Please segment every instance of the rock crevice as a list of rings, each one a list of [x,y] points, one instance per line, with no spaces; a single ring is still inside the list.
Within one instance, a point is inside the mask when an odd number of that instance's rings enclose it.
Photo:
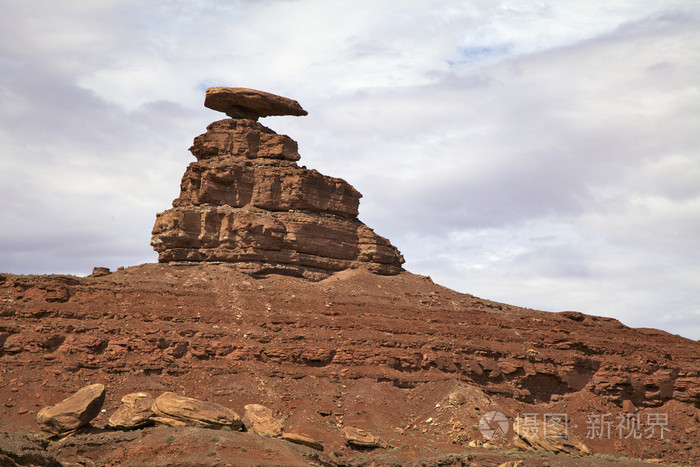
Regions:
[[[297,166],[296,161],[300,158],[296,142],[287,136],[279,134],[257,122],[257,118],[269,115],[306,115],[305,111],[294,101],[265,93],[255,98],[253,90],[236,88],[209,88],[205,106],[223,111],[235,107],[234,117],[209,124],[206,133],[196,137],[190,150],[197,160],[189,165],[182,179],[180,196],[173,201],[173,208],[158,214],[153,230],[151,244],[158,253],[160,262],[226,262],[252,274],[282,273],[318,280],[340,270],[364,267],[377,274],[392,275],[402,271],[403,257],[393,245],[357,219],[360,193],[346,181]],[[274,110],[264,107],[259,102],[274,103]]]

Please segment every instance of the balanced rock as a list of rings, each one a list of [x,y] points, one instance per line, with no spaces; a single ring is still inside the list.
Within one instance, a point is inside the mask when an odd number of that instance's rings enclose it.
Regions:
[[[366,431],[366,430],[350,426],[346,426],[343,430],[343,434],[348,444],[360,447],[366,447],[373,448],[381,446],[381,442],[379,438]]]
[[[157,398],[151,407],[155,414],[154,421],[173,426],[196,426],[208,428],[219,428],[227,426],[237,430],[242,428],[242,421],[236,412],[218,404],[183,396],[170,392],[166,392]]]
[[[254,275],[278,273],[320,280],[337,271],[352,268],[365,267],[377,274],[393,275],[402,271],[403,257],[393,245],[357,219],[360,193],[344,180],[323,175],[295,164],[299,157],[297,143],[287,136],[278,134],[250,118],[239,117],[214,122],[207,127],[207,132],[197,137],[189,151],[198,159],[188,167],[182,179],[180,196],[173,202],[173,208],[158,214],[153,230],[151,244],[158,253],[160,262],[197,262],[202,261],[235,263],[237,268]],[[220,91],[227,88],[211,88],[207,93],[208,107],[223,109],[224,96],[239,107],[255,108],[262,117],[262,109],[241,98],[246,92]],[[280,104],[275,115],[295,113]],[[265,93],[260,93],[264,102],[278,102]]]
[[[114,414],[110,417],[108,422],[109,426],[119,429],[131,429],[141,427],[149,423],[151,418],[154,414],[152,407],[155,401],[150,394],[142,392],[128,394],[122,397],[120,406]]]
[[[105,387],[101,384],[93,384],[82,388],[73,395],[53,406],[47,407],[41,410],[37,415],[36,419],[42,430],[54,435],[58,435],[70,432],[85,426],[94,418],[99,414],[105,399]]]
[[[252,89],[244,88],[218,87],[211,87],[206,90],[205,101],[205,107],[226,113],[230,117],[256,120],[261,117],[290,115],[303,116],[308,114],[296,100]]]
[[[271,409],[259,404],[249,404],[245,406],[245,412],[242,420],[247,430],[263,436],[277,437],[282,434],[283,425],[277,420],[274,417]]]

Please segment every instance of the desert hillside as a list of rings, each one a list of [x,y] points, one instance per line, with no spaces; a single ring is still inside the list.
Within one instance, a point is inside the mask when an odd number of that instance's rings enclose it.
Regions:
[[[486,440],[478,428],[481,417],[492,409],[507,415],[510,425],[517,414],[568,414],[569,430],[595,454],[691,463],[698,457],[699,413],[698,343],[656,330],[627,328],[615,320],[569,312],[548,313],[501,304],[455,292],[433,283],[430,278],[407,273],[382,277],[363,270],[346,270],[319,282],[279,275],[254,278],[224,264],[146,264],[95,277],[0,275],[0,373],[0,430],[12,432],[39,432],[34,417],[42,407],[56,403],[89,383],[103,383],[108,390],[104,410],[91,424],[102,428],[125,394],[143,390],[155,396],[168,391],[219,403],[243,414],[245,404],[257,403],[271,408],[288,432],[297,432],[322,442],[327,462],[340,465],[386,455],[404,461],[483,451],[490,455],[497,451],[477,446]],[[126,440],[108,440],[93,452],[80,446],[55,453],[96,459],[97,454],[117,466],[147,455],[172,461],[180,450],[201,450],[174,443],[165,442],[166,432],[145,455],[136,440],[155,436],[146,428]],[[654,437],[618,437],[616,417],[626,410],[640,413],[642,424],[651,414],[667,414],[663,440],[658,426]],[[357,426],[380,438],[385,447],[369,450],[349,448],[341,434],[344,426]],[[204,447],[225,461],[227,455],[248,456],[251,463],[270,448],[264,438],[240,453],[231,445]],[[610,435],[591,438],[589,416],[608,414],[614,422]],[[507,436],[492,443],[499,449],[515,453],[511,427]]]

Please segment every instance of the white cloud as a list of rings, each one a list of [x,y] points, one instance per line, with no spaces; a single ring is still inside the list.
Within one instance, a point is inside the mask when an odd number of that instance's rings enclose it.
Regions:
[[[155,260],[147,241],[156,212],[168,208],[190,157],[186,150],[194,137],[219,116],[202,107],[203,90],[210,85],[248,86],[297,98],[311,114],[303,118],[271,118],[263,123],[298,140],[303,164],[348,180],[364,194],[359,217],[402,249],[410,271],[427,275],[455,289],[510,303],[553,310],[570,309],[616,317],[631,325],[657,327],[700,338],[698,247],[700,184],[700,98],[695,76],[700,76],[700,6],[684,1],[557,2],[361,1],[172,1],[155,4],[128,1],[74,2],[0,0],[0,195],[5,202],[0,209],[0,271],[88,273],[94,265],[119,266]]]

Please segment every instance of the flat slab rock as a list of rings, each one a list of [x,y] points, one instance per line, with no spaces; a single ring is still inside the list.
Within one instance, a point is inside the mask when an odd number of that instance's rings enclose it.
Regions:
[[[37,415],[36,419],[42,430],[52,434],[57,435],[70,432],[86,425],[99,414],[105,399],[105,387],[101,384],[94,384],[84,387],[71,396],[53,406],[47,407],[41,410]]]
[[[205,107],[225,113],[232,118],[245,118],[255,120],[261,117],[290,115],[295,116],[304,116],[308,114],[296,100],[265,92],[247,88],[227,87],[211,87],[206,90],[205,101]]]

